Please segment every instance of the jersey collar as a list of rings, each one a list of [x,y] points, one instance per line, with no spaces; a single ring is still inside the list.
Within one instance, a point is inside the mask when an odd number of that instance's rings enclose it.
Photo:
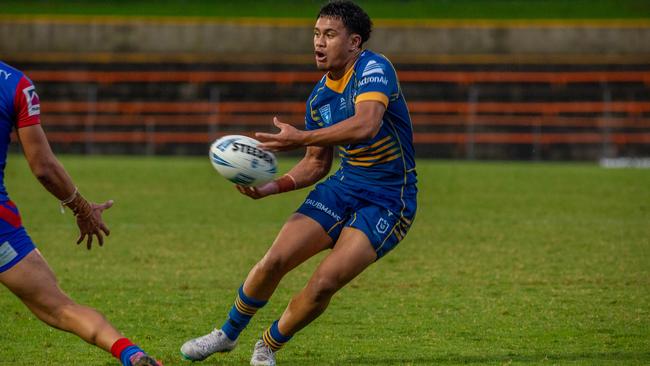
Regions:
[[[343,77],[337,80],[330,79],[329,71],[326,75],[326,81],[325,83],[328,88],[337,93],[342,94],[345,89],[354,72],[355,67],[359,57],[358,57],[354,64],[347,70]]]

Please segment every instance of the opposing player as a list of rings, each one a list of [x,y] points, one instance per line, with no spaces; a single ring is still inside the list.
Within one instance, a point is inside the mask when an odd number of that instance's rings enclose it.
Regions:
[[[15,127],[25,156],[34,175],[47,190],[61,201],[61,207],[67,206],[74,214],[80,233],[77,244],[86,241],[87,248],[91,249],[94,236],[102,246],[105,235],[109,235],[109,230],[102,220],[102,212],[112,206],[112,200],[99,204],[88,202],[79,192],[63,167],[53,154],[40,123],[40,105],[38,96],[32,82],[20,71],[0,61],[0,282],[16,295],[38,318],[53,327],[76,334],[85,341],[112,353],[125,366],[162,366],[158,362],[121,334],[96,310],[76,303],[60,289],[54,274],[26,232],[16,205],[10,200],[4,186],[4,171],[11,132]]]
[[[252,269],[241,287],[226,321],[221,327],[204,336],[186,342],[181,348],[184,358],[201,361],[213,353],[230,351],[236,346],[238,336],[256,312],[266,304],[284,275],[314,255],[326,249],[332,249],[320,264],[305,287],[293,297],[281,317],[266,330],[254,348],[251,365],[275,365],[275,353],[285,345],[294,334],[309,324],[324,311],[335,293],[369,266],[394,248],[404,238],[415,216],[417,191],[411,123],[406,103],[392,65],[385,57],[362,48],[370,36],[371,22],[367,14],[358,6],[348,1],[334,1],[320,9],[314,29],[315,58],[318,69],[326,72],[307,100],[306,130],[299,130],[274,118],[274,123],[281,131],[276,134],[257,133],[262,148],[277,151],[306,147],[305,157],[285,175],[279,179],[256,188],[237,187],[240,192],[255,199],[312,185],[329,173],[336,145],[342,162],[339,170],[312,190],[297,211],[289,218],[266,254]]]

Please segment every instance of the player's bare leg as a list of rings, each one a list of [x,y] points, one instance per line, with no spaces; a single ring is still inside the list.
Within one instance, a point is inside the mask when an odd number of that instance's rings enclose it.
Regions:
[[[294,213],[287,221],[279,233],[271,247],[260,261],[250,271],[244,284],[245,293],[257,299],[268,300],[274,292],[283,276],[296,267],[318,253],[332,246],[332,240],[318,222],[300,213]]]
[[[344,228],[333,250],[318,267],[306,286],[292,299],[279,321],[279,329],[283,334],[292,335],[300,330],[317,318],[327,307],[332,296],[340,289],[361,273],[376,260],[376,253],[365,233],[353,228]]]
[[[273,293],[283,276],[297,266],[321,251],[331,247],[332,240],[318,223],[309,217],[296,213],[289,218],[279,233],[271,247],[264,256],[250,271],[236,301],[240,307],[243,301],[245,309],[238,309],[236,304],[229,314],[229,318],[220,329],[215,329],[209,334],[187,341],[181,348],[181,353],[187,360],[198,361],[203,360],[214,353],[221,352],[228,352],[235,348],[239,334],[245,327],[250,319],[259,308],[263,306]],[[251,310],[245,313],[239,313],[240,310]]]
[[[77,304],[61,290],[54,274],[38,250],[34,250],[13,267],[0,275],[0,281],[6,286],[40,319],[49,325],[56,328],[76,334],[85,341],[108,351],[116,340],[123,337],[100,313],[93,309]]]
[[[281,335],[288,338],[306,326],[324,312],[334,294],[358,275],[376,260],[376,253],[365,234],[355,228],[344,228],[333,250],[318,267],[307,284],[291,301],[275,326]],[[276,339],[272,336],[272,326],[264,335],[263,339],[257,343],[250,365],[275,365],[274,352],[280,348],[283,342]]]
[[[8,270],[0,274],[0,281],[11,291],[42,321],[53,327],[75,334],[90,344],[95,345],[110,353],[118,340],[126,340],[122,334],[110,324],[102,314],[92,308],[75,303],[71,298],[62,291],[53,272],[38,250],[33,250],[22,260]],[[126,360],[133,366],[155,366],[159,365],[157,361],[139,349]],[[115,356],[119,358],[119,354]]]

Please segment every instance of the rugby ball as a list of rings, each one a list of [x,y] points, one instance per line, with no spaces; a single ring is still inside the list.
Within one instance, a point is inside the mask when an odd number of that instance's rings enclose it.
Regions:
[[[210,148],[210,160],[214,168],[225,178],[236,184],[244,186],[257,186],[270,181],[274,178],[277,170],[277,165],[275,156],[270,152],[257,148],[259,141],[242,135],[228,135],[220,138],[213,142]]]

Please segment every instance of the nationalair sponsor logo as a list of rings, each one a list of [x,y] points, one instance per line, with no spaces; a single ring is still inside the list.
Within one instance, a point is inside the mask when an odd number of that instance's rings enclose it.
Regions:
[[[321,116],[325,122],[325,123],[330,124],[332,120],[331,113],[330,105],[328,103],[327,105],[320,107],[319,110]]]
[[[13,74],[6,72],[8,71],[2,70],[0,68],[0,76],[4,76],[4,80],[6,80]]]
[[[377,74],[384,75],[383,66],[375,61],[374,60],[370,60],[364,69],[364,70],[362,74],[362,78],[373,74]]]
[[[364,78],[359,81],[358,86],[361,87],[367,84],[382,83],[380,84],[387,85],[388,81],[386,77],[382,76],[369,76]]]
[[[28,116],[40,115],[40,101],[34,86],[31,85],[23,89],[23,93],[26,99],[28,107]]]
[[[236,152],[237,151],[241,151],[249,155],[256,157],[265,161],[270,165],[274,165],[273,157],[268,153],[263,150],[257,148],[253,146],[247,145],[236,141],[233,145],[232,151]]]
[[[341,221],[341,216],[337,214],[331,210],[321,202],[313,200],[314,199],[306,199],[305,203],[315,208],[324,212],[332,217],[338,221]]]

